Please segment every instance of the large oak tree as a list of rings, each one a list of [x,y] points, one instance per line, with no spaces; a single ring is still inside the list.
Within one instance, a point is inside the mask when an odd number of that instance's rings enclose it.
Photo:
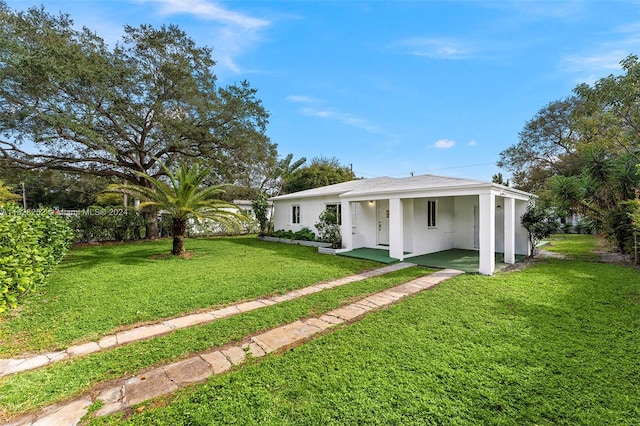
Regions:
[[[264,134],[269,114],[256,96],[256,91],[246,82],[219,88],[213,69],[212,49],[198,46],[182,31],[173,25],[156,28],[146,25],[138,27],[125,26],[123,39],[112,47],[88,28],[76,29],[68,14],[53,15],[40,8],[32,8],[26,11],[12,11],[0,0],[0,163],[38,169],[51,169],[110,177],[136,185],[152,187],[144,175],[155,177],[165,174],[158,161],[170,164],[195,158],[205,161],[210,170],[210,181],[220,183],[232,183],[256,168],[261,162],[274,163],[277,149]],[[155,236],[155,211],[146,213],[151,222],[147,236]]]

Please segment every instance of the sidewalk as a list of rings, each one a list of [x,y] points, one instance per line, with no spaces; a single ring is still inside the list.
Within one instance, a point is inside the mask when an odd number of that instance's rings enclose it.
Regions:
[[[185,386],[204,381],[212,375],[224,373],[234,366],[241,365],[248,357],[259,358],[269,353],[300,344],[317,335],[328,332],[335,325],[358,320],[370,311],[387,306],[403,298],[433,287],[443,281],[463,273],[462,271],[447,269],[411,281],[366,297],[360,300],[333,310],[316,318],[302,319],[245,339],[233,345],[214,349],[174,363],[154,368],[133,377],[123,378],[104,384],[76,399],[48,407],[37,413],[26,415],[7,424],[15,426],[76,425],[94,402],[100,402],[104,405],[92,415],[98,417],[129,409],[133,406],[147,400],[171,393]]]
[[[414,266],[410,263],[400,263],[388,266],[326,282],[312,285],[307,287],[292,291],[280,296],[256,299],[228,306],[220,309],[210,310],[178,317],[154,324],[140,326],[114,334],[105,336],[96,342],[90,342],[69,347],[65,350],[45,353],[27,358],[11,359],[0,359],[0,378],[9,375],[42,367],[64,360],[94,353],[115,347],[160,336],[180,329],[208,323],[217,320],[297,298],[324,290],[371,278]]]

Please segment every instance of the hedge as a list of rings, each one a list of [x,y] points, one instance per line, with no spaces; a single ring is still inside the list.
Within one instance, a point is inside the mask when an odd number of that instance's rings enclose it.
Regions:
[[[141,213],[134,210],[127,210],[120,207],[109,206],[107,207],[93,206],[83,210],[78,211],[76,215],[69,218],[70,224],[74,232],[76,242],[124,241],[141,239],[143,236],[146,222]]]
[[[48,274],[61,259],[73,241],[73,233],[64,217],[55,214],[52,210],[44,209],[29,211],[25,211],[14,205],[8,204],[0,207],[0,313],[16,307],[21,297],[39,285],[43,284]]]

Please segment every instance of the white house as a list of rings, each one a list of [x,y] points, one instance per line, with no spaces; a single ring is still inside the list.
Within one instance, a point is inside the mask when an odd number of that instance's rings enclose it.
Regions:
[[[464,249],[479,251],[479,273],[491,276],[495,270],[495,252],[504,253],[504,263],[515,263],[515,255],[529,255],[527,232],[521,225],[520,218],[526,211],[531,194],[497,184],[466,179],[427,175],[407,178],[394,178],[384,177],[351,181],[274,197],[274,230],[280,229],[296,231],[306,227],[316,232],[315,226],[321,213],[328,208],[335,209],[339,212],[343,249],[350,250],[363,247],[388,249],[390,257],[402,260],[407,258],[450,249]]]

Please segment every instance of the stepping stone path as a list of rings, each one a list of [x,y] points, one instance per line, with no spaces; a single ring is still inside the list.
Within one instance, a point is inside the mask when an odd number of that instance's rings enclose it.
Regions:
[[[14,426],[76,425],[87,412],[91,404],[102,401],[102,407],[91,415],[98,417],[121,411],[128,410],[133,406],[147,400],[171,393],[185,386],[204,381],[212,375],[223,373],[243,363],[248,357],[259,358],[269,353],[304,343],[311,338],[338,324],[356,320],[370,311],[387,306],[403,298],[433,287],[446,280],[465,272],[447,269],[408,282],[364,298],[360,300],[333,310],[317,318],[299,320],[259,334],[236,344],[202,353],[187,359],[152,369],[133,377],[119,379],[99,386],[91,392],[73,400],[64,402],[48,407],[37,413],[32,413],[7,423]],[[395,270],[414,265],[408,264],[395,264]],[[330,283],[314,286],[320,291]],[[151,332],[158,332],[160,328],[155,329]],[[252,302],[245,302],[246,307]],[[234,306],[240,311],[239,305]],[[33,360],[32,365],[38,364]]]
[[[242,313],[298,298],[324,290],[375,277],[410,267],[416,266],[410,263],[400,263],[350,276],[292,291],[280,296],[243,302],[220,309],[211,310],[187,315],[171,319],[160,323],[138,327],[104,337],[97,342],[90,342],[72,346],[62,351],[57,351],[20,359],[0,359],[0,377],[35,369],[67,359],[90,354],[114,347],[152,338],[167,334],[178,329],[201,325]]]

